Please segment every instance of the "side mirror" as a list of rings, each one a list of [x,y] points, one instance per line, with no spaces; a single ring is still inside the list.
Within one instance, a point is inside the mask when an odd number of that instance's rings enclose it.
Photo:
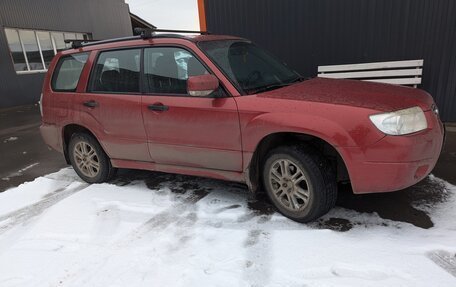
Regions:
[[[219,85],[219,81],[216,76],[210,74],[206,74],[204,75],[192,76],[188,78],[187,83],[187,89],[188,93],[190,96],[201,97],[207,96],[217,89],[218,89]]]

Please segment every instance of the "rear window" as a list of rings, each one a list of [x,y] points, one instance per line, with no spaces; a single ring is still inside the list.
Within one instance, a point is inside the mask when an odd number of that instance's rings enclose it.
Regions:
[[[78,54],[74,54],[67,56],[62,57],[59,61],[54,72],[51,84],[52,89],[55,91],[75,91],[83,68],[88,58],[88,53],[80,53]]]

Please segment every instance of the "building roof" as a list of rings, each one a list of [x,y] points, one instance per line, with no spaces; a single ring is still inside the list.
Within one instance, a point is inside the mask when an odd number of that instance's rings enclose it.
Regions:
[[[130,16],[132,24],[132,27],[133,29],[138,27],[140,28],[144,28],[153,29],[157,28],[157,27],[150,23],[138,16],[130,12]]]

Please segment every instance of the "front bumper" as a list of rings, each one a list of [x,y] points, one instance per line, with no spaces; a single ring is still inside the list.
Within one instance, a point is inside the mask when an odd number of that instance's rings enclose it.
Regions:
[[[373,193],[394,191],[406,188],[415,184],[424,178],[433,170],[442,149],[444,136],[444,129],[442,124],[436,115],[430,111],[425,113],[428,123],[428,129],[414,134],[402,136],[386,136],[379,141],[367,147],[344,148],[342,153],[348,170],[353,190],[353,192],[358,194],[365,193]]]

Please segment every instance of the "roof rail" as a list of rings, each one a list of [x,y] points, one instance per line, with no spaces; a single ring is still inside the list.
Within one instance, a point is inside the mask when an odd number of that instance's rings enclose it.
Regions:
[[[71,47],[77,49],[75,48],[80,48],[88,46],[110,43],[118,42],[130,40],[141,39],[141,37],[139,36],[130,36],[126,37],[123,37],[110,39],[102,40],[65,40],[66,44],[68,42],[67,41],[72,43]]]
[[[145,28],[140,28],[138,27],[134,29],[134,33],[135,35],[139,35],[143,38],[151,38],[157,35],[154,35],[155,32],[178,33],[192,33],[205,35],[207,34],[211,34],[207,31],[203,31],[187,30],[164,29],[159,29],[155,28],[151,29]]]
[[[131,36],[104,40],[91,40],[71,39],[67,39],[63,41],[66,43],[71,43],[71,48],[75,49],[94,45],[110,43],[139,39],[162,38],[168,38],[175,37],[177,38],[185,36],[182,36],[170,34],[155,34],[155,32],[181,33],[193,33],[205,35],[210,33],[206,31],[175,30],[167,29],[153,29],[139,28],[135,28],[134,31],[135,36]]]
[[[78,48],[82,47],[84,43],[95,42],[99,41],[98,40],[80,39],[66,39],[65,38],[64,43],[68,44],[71,43],[71,48]]]

